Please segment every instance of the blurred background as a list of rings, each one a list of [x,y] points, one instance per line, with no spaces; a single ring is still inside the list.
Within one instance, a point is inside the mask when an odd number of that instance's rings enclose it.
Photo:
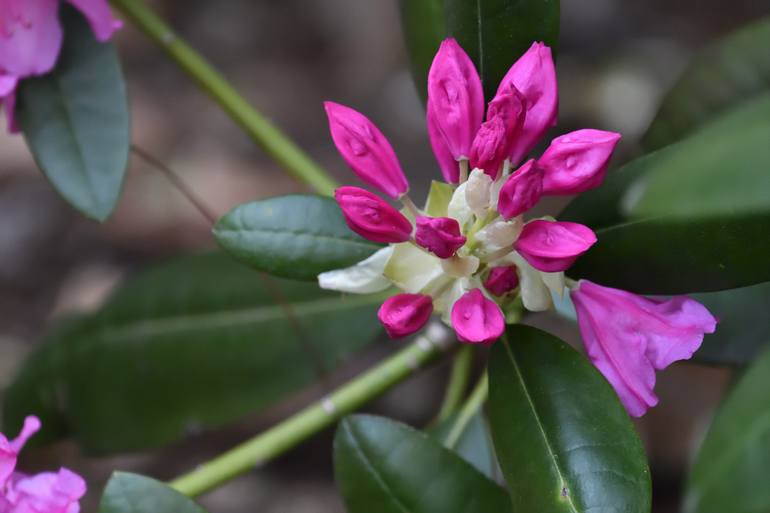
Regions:
[[[292,0],[168,1],[150,2],[180,33],[213,62],[252,102],[342,182],[353,180],[330,141],[321,102],[331,98],[368,114],[390,138],[413,185],[414,197],[421,198],[431,179],[440,176],[426,139],[423,111],[409,73],[396,1],[324,0]],[[0,132],[0,388],[9,382],[23,359],[57,318],[94,309],[125,276],[174,255],[213,247],[210,225],[164,177],[134,157],[119,208],[104,226],[85,220],[59,199],[36,168],[22,138]],[[624,138],[616,163],[632,154],[660,99],[695,52],[719,36],[770,12],[768,0],[734,0],[728,7],[718,0],[646,0],[562,0],[562,32],[558,66],[561,101],[559,133],[584,126],[623,132]],[[117,37],[129,86],[135,142],[170,165],[218,216],[242,201],[304,190],[272,162],[157,49],[129,25]],[[680,487],[692,453],[732,375],[729,370],[680,363],[659,376],[660,404],[637,424],[647,446],[654,479],[655,512],[677,511]],[[213,512],[259,511],[266,513],[343,512],[332,479],[330,432],[202,499]],[[276,408],[213,433],[197,435],[160,452],[94,459],[83,456],[71,442],[28,453],[21,467],[31,469],[65,464],[87,475],[94,493],[85,507],[90,510],[110,472],[116,467],[168,479],[242,440],[316,397],[319,390],[309,390]],[[421,426],[437,409],[447,368],[441,365],[398,387],[368,409]],[[551,315],[529,320],[572,341],[579,340],[574,325]],[[339,379],[367,365],[397,345],[383,341],[344,368]]]

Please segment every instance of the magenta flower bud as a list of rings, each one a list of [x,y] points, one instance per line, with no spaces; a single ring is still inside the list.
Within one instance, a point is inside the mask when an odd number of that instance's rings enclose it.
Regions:
[[[454,39],[447,39],[442,42],[429,70],[428,81],[427,120],[429,127],[428,131],[433,148],[443,145],[455,160],[468,157],[473,139],[482,121],[484,113],[484,99],[481,80],[470,58]]]
[[[500,191],[498,201],[498,210],[502,217],[508,220],[520,215],[534,207],[542,195],[543,172],[532,158],[520,168],[510,175]]]
[[[332,138],[339,152],[348,165],[363,182],[381,191],[393,199],[397,199],[409,190],[408,182],[392,147],[380,130],[367,118],[356,110],[328,101],[324,103]]]
[[[450,152],[439,130],[438,125],[433,116],[435,116],[429,106],[427,113],[427,124],[429,140],[434,154],[439,166],[445,181],[449,183],[455,184],[459,183],[459,166],[458,162]]]
[[[497,95],[489,104],[487,115],[487,121],[481,125],[473,141],[470,154],[470,164],[473,169],[477,168],[481,169],[492,178],[496,179],[504,162],[508,157],[515,141],[518,137],[521,130],[525,111],[524,99],[514,87],[508,91]]]
[[[382,199],[370,192],[360,188],[351,186],[344,186],[335,190],[335,199],[342,210],[346,222],[350,229],[369,240],[381,243],[395,243],[404,242],[410,239],[412,228],[411,222],[402,214]]]
[[[544,272],[559,272],[568,269],[580,255],[587,251],[597,240],[593,231],[589,228],[578,223],[542,220],[535,220],[527,223],[524,227],[514,246],[524,259],[535,268]]]
[[[378,312],[378,318],[391,338],[401,338],[412,334],[418,331],[426,324],[433,312],[433,305],[431,296],[420,294],[399,294],[389,298],[383,303]]]
[[[714,333],[718,320],[700,303],[685,296],[677,296],[667,300],[648,299],[625,291],[601,286],[582,279],[576,289],[570,293],[576,309],[580,329],[588,356],[613,387],[630,415],[638,418],[659,401],[653,390],[656,379],[655,370],[661,370],[676,361],[689,359],[700,346],[706,333]]]
[[[616,133],[590,129],[582,129],[556,138],[538,161],[538,165],[544,170],[543,193],[553,195],[567,195],[578,194],[592,188],[598,187],[602,182],[606,173],[611,156],[622,135]]]
[[[484,284],[485,288],[494,295],[500,297],[517,288],[519,284],[519,279],[515,265],[508,266],[496,267],[492,268]]]
[[[472,289],[454,303],[451,313],[451,321],[458,338],[462,342],[478,344],[488,344],[493,342],[501,336],[505,327],[504,315],[498,305],[484,296],[480,289]]]
[[[530,48],[509,70],[499,85],[498,94],[509,90],[512,85],[522,94],[526,101],[526,114],[520,136],[515,140],[510,153],[510,160],[515,165],[522,161],[524,157],[532,151],[538,142],[549,129],[556,124],[558,107],[558,93],[555,69],[550,48],[546,46],[541,42],[535,42]]]
[[[462,235],[458,221],[452,218],[442,217],[437,217],[417,216],[416,223],[415,239],[417,244],[430,251],[440,258],[445,259],[452,257],[466,242],[466,237]]]

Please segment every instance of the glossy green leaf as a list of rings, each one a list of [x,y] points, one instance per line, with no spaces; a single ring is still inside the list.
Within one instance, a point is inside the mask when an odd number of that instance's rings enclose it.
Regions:
[[[355,415],[342,421],[337,431],[334,447],[336,480],[349,513],[503,513],[512,511],[505,491],[457,455],[426,435],[399,423],[383,418],[364,415]]]
[[[505,338],[495,345],[490,356],[490,422],[497,456],[509,486],[514,511],[584,513],[649,513],[651,506],[651,482],[643,447],[628,416],[612,388],[586,358],[557,338],[538,329],[522,325],[508,327]]]
[[[50,417],[60,431],[48,431],[49,437],[64,434],[60,428],[68,427],[87,450],[98,453],[137,450],[160,446],[204,429],[216,426],[264,408],[318,379],[317,362],[329,369],[371,340],[380,331],[375,314],[382,297],[362,296],[347,297],[319,290],[316,285],[273,279],[268,289],[258,274],[219,253],[182,258],[144,273],[120,289],[99,312],[52,336],[51,340],[29,358],[17,380],[8,389],[4,403],[5,432],[14,432],[25,415],[33,411],[42,417],[46,426]],[[290,306],[304,336],[299,337],[276,298],[279,293]]]
[[[153,479],[140,475],[122,472],[115,472],[110,479],[104,491],[99,508],[98,513],[207,513],[204,509],[190,499],[162,483]]]
[[[714,291],[748,286],[770,280],[770,266],[759,264],[770,260],[770,240],[767,236],[767,227],[770,222],[770,132],[770,94],[766,94],[728,113],[687,139],[637,160],[617,171],[604,187],[581,196],[559,217],[587,224],[596,230],[599,242],[570,269],[569,275],[640,293],[667,294]]]
[[[543,41],[554,49],[558,45],[560,10],[559,0],[402,0],[402,18],[407,45],[412,59],[415,79],[421,94],[425,98],[428,70],[441,41],[446,37],[454,37],[472,58],[481,76],[487,100],[493,97],[500,81],[513,63],[536,41]]]
[[[765,352],[746,373],[722,405],[703,443],[692,470],[686,490],[685,513],[753,513],[770,511],[770,489],[767,485],[767,479],[770,474],[770,376],[770,352]]]
[[[481,414],[474,415],[454,445],[451,449],[482,473],[490,478],[494,478],[498,466],[491,440],[491,435],[488,430],[485,420]],[[456,414],[431,430],[429,434],[444,445],[457,419]]]
[[[363,260],[382,247],[364,239],[350,230],[345,223],[341,210],[333,199],[312,195],[287,195],[243,204],[235,208],[219,220],[214,229],[214,235],[221,246],[236,258],[256,269],[278,276],[293,279],[315,281],[319,274],[326,271],[348,267]]]
[[[766,18],[729,35],[703,51],[689,64],[676,84],[668,93],[643,139],[643,147],[649,151],[660,148],[681,139],[696,130],[702,125],[731,108],[770,90],[770,18]]]
[[[770,302],[770,282],[750,287],[704,294],[696,294],[692,297],[705,305],[720,320],[715,333],[705,337],[702,347],[695,354],[693,359],[698,362],[722,365],[745,365],[753,361],[765,348],[770,347],[770,323],[764,322]]]
[[[24,80],[20,85],[16,115],[30,149],[38,165],[51,183],[66,200],[85,215],[96,220],[103,221],[109,216],[118,201],[127,165],[130,140],[129,119],[126,90],[116,51],[112,45],[100,43],[95,39],[89,26],[79,13],[70,7],[62,9],[61,15],[65,33],[64,43],[55,69],[47,75]]]

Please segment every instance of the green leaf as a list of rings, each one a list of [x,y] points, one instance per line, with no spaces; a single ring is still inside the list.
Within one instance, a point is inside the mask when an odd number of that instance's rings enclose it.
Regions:
[[[536,41],[542,41],[555,49],[558,41],[560,13],[560,0],[402,0],[402,19],[407,45],[412,61],[415,80],[422,97],[426,94],[428,70],[441,41],[446,37],[454,37],[473,60],[482,79],[487,100],[493,97],[501,80],[512,64]]]
[[[138,450],[161,446],[203,429],[219,426],[244,415],[264,409],[318,379],[317,358],[329,370],[367,343],[380,331],[375,314],[381,296],[343,296],[322,291],[312,284],[274,280],[268,289],[258,274],[217,253],[183,258],[144,273],[119,290],[100,311],[57,334],[28,360],[4,399],[4,416],[7,432],[14,432],[25,415],[33,411],[58,427],[69,427],[84,448],[95,453]],[[299,338],[276,299],[278,293],[290,305],[304,335]],[[48,432],[49,439],[64,432]]]
[[[770,214],[770,117],[770,94],[765,94],[728,113],[687,139],[634,161],[615,173],[604,187],[581,196],[559,217],[587,224],[596,230],[599,242],[570,269],[570,275],[641,293],[666,294],[715,291],[753,285],[770,280],[770,267],[760,263],[770,261],[770,238],[766,237]]]
[[[465,461],[426,435],[394,421],[374,416],[356,415],[342,420],[336,434],[334,451],[336,481],[350,513],[503,513],[511,511],[509,501],[503,489],[475,469]]]
[[[767,317],[767,306],[770,302],[770,282],[749,287],[706,294],[696,294],[692,297],[705,305],[720,320],[716,332],[706,337],[702,346],[694,355],[694,361],[705,363],[723,365],[744,365],[753,361],[761,351],[770,345],[770,323],[757,321]]]
[[[495,345],[490,356],[490,419],[493,439],[499,461],[509,486],[514,511],[535,512],[601,513],[605,512],[648,513],[651,507],[651,482],[643,447],[629,418],[611,387],[586,359],[556,337],[531,327],[515,325],[508,328],[505,338]]]
[[[733,107],[770,90],[770,37],[770,17],[747,26],[725,37],[699,54],[689,65],[676,84],[665,97],[659,110],[643,139],[643,147],[648,151],[660,148],[681,139],[712,119]]]
[[[243,204],[236,207],[218,221],[214,229],[214,235],[221,246],[236,258],[257,269],[277,276],[293,279],[314,281],[320,273],[335,269],[346,268],[367,258],[382,246],[364,239],[350,230],[345,223],[341,210],[333,199],[312,195],[287,195]]]
[[[73,206],[87,216],[98,221],[104,221],[114,209],[119,197],[127,165],[130,142],[129,118],[125,85],[116,51],[112,45],[97,42],[84,18],[72,8],[63,8],[61,14],[65,35],[63,46],[55,69],[47,75],[24,80],[20,86],[16,114],[30,149],[38,165],[56,190]]]
[[[753,513],[770,510],[770,489],[767,485],[767,478],[770,474],[770,376],[770,352],[766,352],[746,373],[722,405],[703,443],[692,470],[686,489],[685,513]]]
[[[490,434],[485,421],[481,414],[474,415],[460,436],[452,450],[486,476],[494,479],[498,466],[495,456]],[[458,415],[454,415],[431,430],[429,434],[446,446],[446,439],[449,435]]]
[[[153,479],[140,475],[122,472],[114,472],[104,491],[99,508],[98,513],[207,513],[204,509],[190,499],[162,483]]]

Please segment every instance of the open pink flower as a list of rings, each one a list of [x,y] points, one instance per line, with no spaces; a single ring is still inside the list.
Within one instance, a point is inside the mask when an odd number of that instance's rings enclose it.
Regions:
[[[55,65],[62,45],[63,33],[58,16],[61,0],[0,0],[0,96],[9,119],[13,116],[13,98],[17,82],[24,78],[48,73]],[[103,42],[108,40],[117,29],[121,27],[121,22],[112,16],[107,0],[67,0],[82,12],[88,20],[97,39]]]
[[[580,329],[589,358],[615,389],[630,415],[639,417],[659,401],[653,390],[656,381],[655,370],[662,370],[675,361],[689,359],[701,344],[705,333],[714,333],[717,321],[703,305],[685,296],[679,296],[666,300],[649,299],[621,290],[604,287],[582,279],[571,294],[577,312]]]
[[[78,513],[80,509],[79,501],[86,493],[86,483],[80,476],[64,467],[57,472],[45,472],[33,475],[26,475],[15,471],[17,457],[27,440],[40,429],[40,422],[37,417],[31,416],[26,418],[20,435],[10,442],[0,433],[0,512],[5,513]]]

